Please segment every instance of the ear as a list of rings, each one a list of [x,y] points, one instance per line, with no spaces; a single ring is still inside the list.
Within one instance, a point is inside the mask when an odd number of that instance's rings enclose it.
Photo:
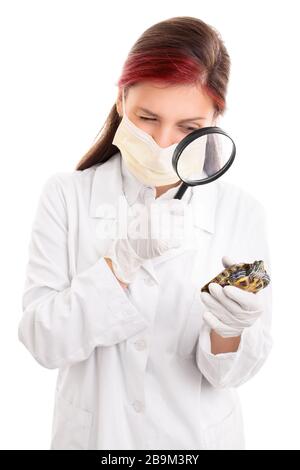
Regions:
[[[122,117],[122,95],[121,91],[118,91],[117,99],[116,101],[116,105],[117,111],[120,117]]]
[[[116,101],[116,108],[120,118],[121,116],[122,118],[121,113],[121,106],[119,101]]]

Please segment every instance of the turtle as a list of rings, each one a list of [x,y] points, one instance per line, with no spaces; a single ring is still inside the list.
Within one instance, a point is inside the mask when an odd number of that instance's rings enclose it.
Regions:
[[[269,284],[270,278],[265,269],[263,260],[259,260],[252,263],[242,263],[234,264],[226,268],[210,281],[201,288],[201,292],[206,292],[210,293],[208,286],[211,282],[215,282],[219,284],[223,287],[227,285],[232,285],[248,291],[255,293],[264,288]]]

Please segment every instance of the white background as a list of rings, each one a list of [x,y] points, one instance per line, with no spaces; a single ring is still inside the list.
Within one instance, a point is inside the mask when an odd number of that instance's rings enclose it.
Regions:
[[[40,366],[18,340],[17,329],[22,313],[21,302],[31,225],[42,185],[51,174],[60,171],[71,171],[92,143],[103,124],[117,96],[117,81],[130,48],[146,28],[159,21],[175,16],[196,16],[213,26],[220,32],[230,55],[232,64],[228,96],[228,111],[221,126],[234,137],[237,147],[237,156],[234,164],[224,177],[247,190],[265,206],[268,216],[269,241],[272,259],[273,309],[273,352],[257,376],[239,388],[243,406],[248,449],[300,449],[299,422],[300,417],[299,392],[299,328],[300,324],[299,293],[299,203],[300,199],[299,162],[299,14],[296,1],[190,1],[128,1],[121,2],[50,0],[7,0],[0,3],[0,56],[1,184],[1,281],[0,369],[1,373],[0,422],[0,449],[49,449],[57,370],[49,370]]]

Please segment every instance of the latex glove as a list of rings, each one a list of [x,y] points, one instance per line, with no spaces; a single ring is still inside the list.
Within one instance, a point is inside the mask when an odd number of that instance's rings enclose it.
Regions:
[[[240,336],[245,328],[252,326],[257,319],[263,314],[263,306],[257,293],[249,292],[234,286],[227,286],[223,287],[216,283],[210,283],[209,286],[210,295],[206,292],[200,292],[201,299],[208,309],[203,315],[204,321],[222,337],[231,337]],[[237,263],[225,255],[222,259],[224,268]]]
[[[133,281],[141,265],[147,260],[160,255],[173,248],[177,248],[183,243],[183,236],[177,236],[183,233],[183,227],[186,203],[184,201],[175,199],[167,200],[154,200],[145,204],[141,221],[148,224],[149,232],[148,230],[149,238],[135,238],[128,233],[127,238],[119,239],[115,239],[111,245],[106,256],[112,261],[112,267],[115,274],[119,280],[128,284]],[[170,236],[164,237],[161,233],[161,221],[169,220],[171,225],[168,234]],[[176,232],[173,230],[176,226]]]

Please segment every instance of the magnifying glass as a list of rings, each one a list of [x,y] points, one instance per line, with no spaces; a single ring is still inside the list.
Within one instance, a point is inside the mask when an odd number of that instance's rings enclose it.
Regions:
[[[193,131],[181,140],[175,149],[172,159],[172,165],[182,183],[173,199],[181,199],[188,186],[193,186],[210,183],[218,178],[226,172],[232,164],[236,154],[236,147],[234,142],[230,136],[219,127],[204,127]]]

